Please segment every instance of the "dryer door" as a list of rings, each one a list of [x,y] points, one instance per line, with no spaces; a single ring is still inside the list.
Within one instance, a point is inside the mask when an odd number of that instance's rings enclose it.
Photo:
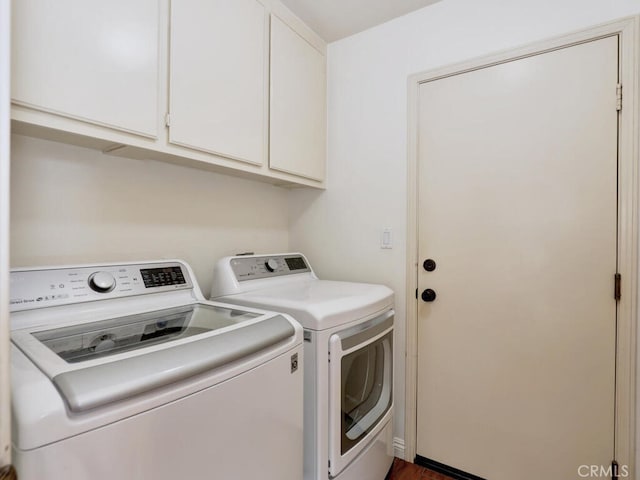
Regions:
[[[329,444],[330,476],[336,476],[361,452],[386,424],[391,417],[393,373],[393,311],[389,311],[384,314],[364,323],[332,335],[329,341],[330,359]]]

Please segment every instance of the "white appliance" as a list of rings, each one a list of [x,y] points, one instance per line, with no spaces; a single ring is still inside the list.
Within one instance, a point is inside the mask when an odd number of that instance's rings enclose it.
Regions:
[[[298,253],[274,255],[248,255],[222,258],[215,266],[211,298],[248,307],[263,308],[288,313],[303,325],[305,366],[304,395],[305,406],[304,480],[383,480],[393,461],[392,430],[393,392],[393,291],[381,285],[318,280],[305,256]]]
[[[299,480],[302,476],[303,405],[302,328],[288,316],[205,301],[187,264],[179,261],[154,262],[16,270],[11,272],[12,383],[15,463],[20,480],[104,480],[123,477],[128,480],[227,479]]]

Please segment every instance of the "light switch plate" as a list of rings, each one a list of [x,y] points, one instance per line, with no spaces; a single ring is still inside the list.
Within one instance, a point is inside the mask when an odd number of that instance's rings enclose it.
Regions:
[[[384,249],[392,249],[393,247],[393,242],[392,229],[390,228],[386,228],[382,230],[381,241],[381,248]]]

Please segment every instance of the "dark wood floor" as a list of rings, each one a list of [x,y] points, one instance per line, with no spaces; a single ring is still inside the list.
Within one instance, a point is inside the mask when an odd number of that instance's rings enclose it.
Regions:
[[[425,468],[405,461],[397,458],[394,461],[390,474],[386,480],[454,480],[449,477],[439,473],[434,472]]]

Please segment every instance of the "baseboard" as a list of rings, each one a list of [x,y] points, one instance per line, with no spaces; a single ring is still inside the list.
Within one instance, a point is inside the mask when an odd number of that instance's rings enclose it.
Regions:
[[[415,464],[425,467],[431,470],[448,476],[456,480],[487,480],[483,478],[455,468],[418,455],[416,455]]]
[[[405,444],[404,439],[398,437],[394,437],[393,442],[394,456],[401,459],[406,460],[405,455]],[[412,460],[407,460],[410,461]]]

